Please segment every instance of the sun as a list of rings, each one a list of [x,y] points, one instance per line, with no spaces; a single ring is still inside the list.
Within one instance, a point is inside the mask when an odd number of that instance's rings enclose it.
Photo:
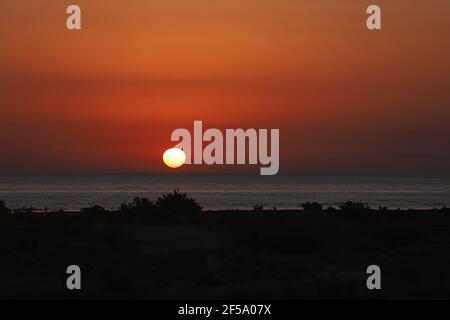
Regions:
[[[186,157],[185,152],[180,149],[176,148],[173,148],[166,150],[163,155],[163,161],[168,167],[173,168],[178,168],[182,166],[185,162],[186,161]]]

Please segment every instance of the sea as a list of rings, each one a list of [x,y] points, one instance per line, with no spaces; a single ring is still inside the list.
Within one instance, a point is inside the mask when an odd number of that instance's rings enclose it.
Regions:
[[[78,210],[98,204],[108,209],[118,208],[121,203],[132,201],[136,197],[144,197],[154,201],[163,194],[178,189],[194,198],[206,209],[251,209],[258,204],[270,209],[299,209],[302,203],[309,201],[316,201],[328,206],[336,207],[347,200],[363,202],[374,208],[384,206],[393,209],[426,209],[450,206],[450,178],[372,177],[355,177],[309,176],[290,174],[271,176],[261,176],[254,174],[159,174],[62,174],[40,175],[0,175],[0,198],[9,208],[31,207],[52,210]]]

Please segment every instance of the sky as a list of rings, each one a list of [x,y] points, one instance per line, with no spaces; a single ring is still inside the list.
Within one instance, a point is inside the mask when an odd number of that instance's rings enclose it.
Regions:
[[[86,0],[61,1],[45,0],[1,0],[0,5],[0,173],[51,172],[168,172],[161,159],[164,150],[174,145],[169,136],[175,128],[192,128],[193,120],[202,120],[205,128],[280,128],[280,172],[296,172],[311,174],[450,175],[450,2],[444,0],[350,1],[320,0]],[[66,7],[71,4],[80,5],[82,12],[82,31],[68,31],[65,25]],[[382,31],[369,31],[366,27],[366,7],[377,3],[382,9]],[[180,170],[197,172],[259,170],[259,166],[252,168],[185,166]]]

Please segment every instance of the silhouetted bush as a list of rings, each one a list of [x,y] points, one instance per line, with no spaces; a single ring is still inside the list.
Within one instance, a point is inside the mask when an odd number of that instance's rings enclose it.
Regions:
[[[262,212],[264,210],[264,206],[260,204],[256,205],[253,206],[253,211],[258,212]]]
[[[107,213],[107,210],[103,207],[96,205],[92,206],[94,207],[83,208],[81,209],[81,213],[94,214],[103,214]]]
[[[146,198],[136,198],[130,203],[123,203],[120,208],[120,211],[123,213],[139,214],[143,214],[151,212],[155,212],[157,209],[156,205],[153,202]]]
[[[4,202],[0,200],[0,214],[11,213],[11,209],[10,209],[5,206],[5,202]]]
[[[165,194],[158,198],[156,205],[158,208],[162,210],[172,214],[185,215],[191,215],[198,214],[202,211],[202,207],[195,199],[188,197],[186,193],[180,193],[178,189],[177,189],[172,192]]]
[[[2,201],[0,201],[0,214],[8,214],[12,211],[10,209],[6,207],[4,202]]]
[[[446,214],[450,214],[450,208],[446,207],[448,206],[444,206],[441,208],[441,212]]]
[[[27,214],[31,215],[32,214],[37,210],[33,207],[21,207],[23,208],[18,208],[13,210],[13,213],[16,214]]]
[[[360,202],[356,202],[348,201],[346,202],[339,205],[339,206],[343,214],[348,217],[356,219],[365,219],[369,216],[366,214],[370,212],[370,207],[366,204]]]
[[[307,202],[305,203],[304,203],[300,206],[306,211],[322,211],[323,209],[323,205],[317,202]]]
[[[339,206],[342,211],[349,212],[366,212],[371,209],[370,208],[368,205],[360,202],[356,202],[348,201],[346,202],[339,205]]]

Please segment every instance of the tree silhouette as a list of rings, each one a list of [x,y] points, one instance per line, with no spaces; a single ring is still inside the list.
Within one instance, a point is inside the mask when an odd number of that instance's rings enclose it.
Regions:
[[[177,189],[172,192],[165,194],[158,198],[156,205],[160,209],[169,213],[182,215],[180,214],[199,214],[202,210],[202,206],[197,203],[195,199],[188,197],[186,193],[180,193],[178,189]]]
[[[302,203],[301,207],[302,207],[304,211],[322,211],[323,209],[323,205],[317,202],[304,202],[306,203]]]
[[[147,198],[136,198],[130,203],[123,203],[120,208],[120,211],[124,213],[129,213],[140,214],[152,212],[156,211],[156,207],[154,203]]]

